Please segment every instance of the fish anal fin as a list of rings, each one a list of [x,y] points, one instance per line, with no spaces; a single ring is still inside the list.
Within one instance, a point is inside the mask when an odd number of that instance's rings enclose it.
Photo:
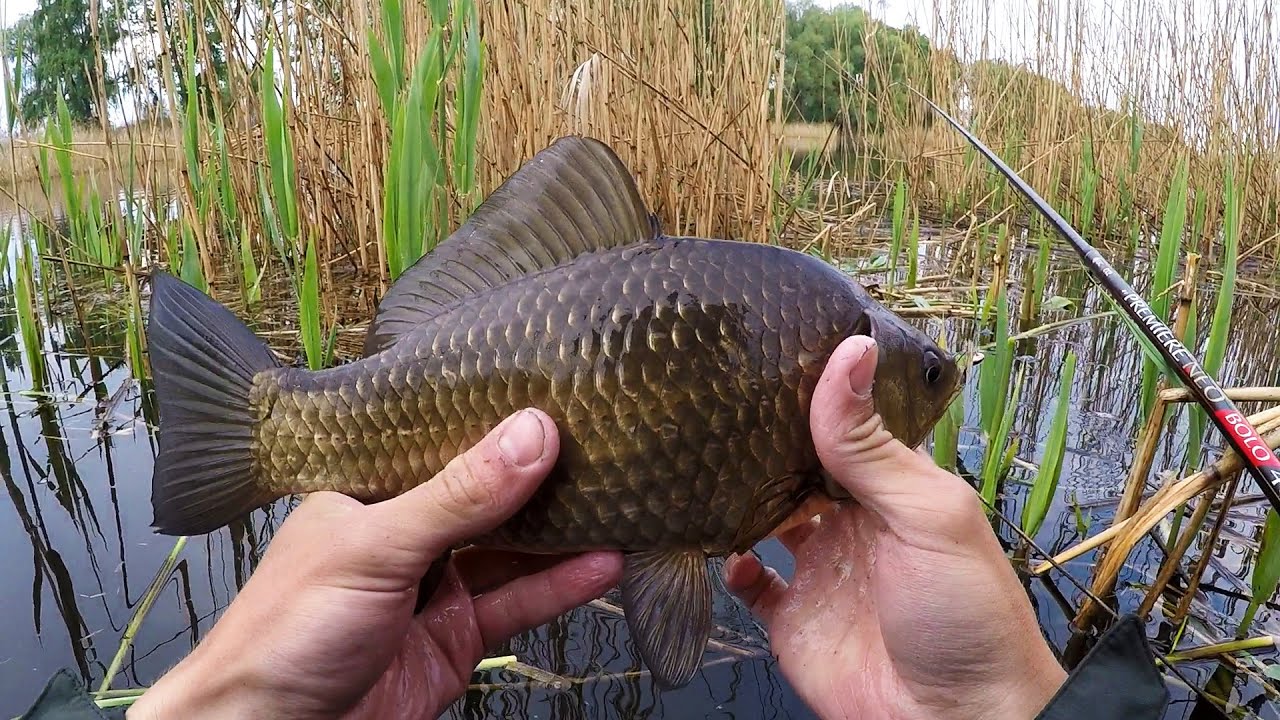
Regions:
[[[624,613],[632,636],[637,645],[642,659],[661,689],[681,688],[690,681],[700,665],[710,634],[712,614],[712,592],[706,554],[700,550],[691,551],[637,552],[626,555],[621,585]]]

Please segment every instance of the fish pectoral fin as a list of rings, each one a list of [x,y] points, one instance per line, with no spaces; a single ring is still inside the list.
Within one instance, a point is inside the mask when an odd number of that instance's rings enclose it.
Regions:
[[[632,552],[626,556],[621,586],[624,612],[630,631],[638,646],[641,657],[662,689],[678,688],[689,682],[700,664],[710,635],[712,610],[712,592],[706,554],[701,551]]]

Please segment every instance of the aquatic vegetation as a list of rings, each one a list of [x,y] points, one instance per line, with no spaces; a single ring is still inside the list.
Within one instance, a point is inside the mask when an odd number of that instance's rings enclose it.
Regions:
[[[1184,158],[1169,188],[1168,199],[1160,233],[1160,238],[1148,304],[1156,316],[1163,322],[1170,322],[1170,307],[1169,292],[1172,285],[1184,230],[1187,200],[1187,163]],[[1147,358],[1143,365],[1140,399],[1142,418],[1150,416],[1158,379],[1163,373],[1164,361]]]
[[[1076,353],[1068,351],[1064,361],[1060,377],[1059,393],[1049,433],[1032,488],[1023,506],[1021,521],[1022,528],[1028,535],[1036,536],[1055,497],[1066,449],[1067,422],[1077,359]]]
[[[36,305],[35,279],[33,267],[35,263],[26,244],[19,242],[15,276],[15,301],[19,330],[23,348],[34,389],[41,390],[45,387],[45,374],[46,370],[43,353],[43,337]]]
[[[294,152],[292,134],[285,117],[284,99],[288,99],[288,92],[282,96],[276,86],[275,73],[275,47],[268,43],[262,64],[260,78],[260,89],[263,135],[268,163],[270,180],[271,220],[278,223],[279,239],[284,245],[286,256],[291,257],[297,254],[296,244],[299,236],[299,225],[295,184]]]
[[[331,361],[333,342],[338,328],[335,326],[327,342],[324,337],[319,280],[319,273],[314,238],[309,238],[305,254],[303,276],[298,296],[299,318],[299,327],[308,367],[313,371],[321,369]]]
[[[908,232],[907,215],[907,192],[905,180],[899,176],[893,195],[892,216],[892,232],[888,255],[888,284],[891,289],[897,281],[899,258]]]
[[[993,357],[988,357],[979,366],[980,424],[990,443],[995,436],[1009,403],[1008,391],[1014,355],[1014,347],[1009,341],[1008,310],[1008,298],[1004,284],[995,287],[994,304],[996,312],[994,320],[994,340],[992,346]]]
[[[1018,441],[1010,438],[1016,413],[1014,410],[1021,396],[1025,372],[1019,372],[1012,392],[1008,399],[1009,406],[1000,418],[999,427],[987,435],[988,442],[983,460],[980,492],[989,507],[995,504],[1001,484],[1011,467],[1013,458],[1018,450]]]
[[[1280,581],[1280,517],[1274,509],[1269,509],[1266,514],[1263,530],[1251,579],[1252,592],[1249,603],[1240,621],[1238,633],[1243,636],[1252,625],[1255,615],[1262,604],[1269,601],[1275,594]]]
[[[1221,259],[1217,264],[1220,269],[1221,276],[1202,364],[1208,374],[1217,378],[1225,356],[1231,323],[1237,275],[1238,249],[1241,232],[1241,208],[1245,189],[1237,183],[1235,171],[1229,166],[1224,179],[1224,215],[1222,233],[1223,242]],[[1184,466],[1188,471],[1199,466],[1207,418],[1202,408],[1194,407],[1190,409],[1187,452]]]

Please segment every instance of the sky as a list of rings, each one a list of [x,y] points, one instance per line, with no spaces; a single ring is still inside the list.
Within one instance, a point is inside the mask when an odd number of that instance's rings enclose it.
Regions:
[[[0,0],[0,3],[3,7],[3,24],[6,28],[22,16],[33,12],[38,3],[38,0]]]

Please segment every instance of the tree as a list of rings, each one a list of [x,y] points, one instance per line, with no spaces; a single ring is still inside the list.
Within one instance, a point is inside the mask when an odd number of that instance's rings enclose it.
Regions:
[[[24,123],[33,124],[54,114],[59,94],[63,98],[73,119],[84,122],[97,120],[107,109],[100,106],[97,49],[108,54],[121,39],[121,28],[113,13],[99,12],[98,43],[95,47],[90,18],[89,0],[40,0],[38,7],[30,16],[23,17],[8,33],[5,51],[6,60],[16,64],[20,74],[14,81],[18,91],[20,115]],[[108,102],[119,89],[119,82],[109,75],[100,79]]]
[[[927,39],[914,28],[892,28],[876,21],[861,7],[842,5],[827,10],[816,6],[809,0],[787,5],[786,67],[789,119],[808,122],[838,122],[853,130],[874,131],[880,127],[882,103],[905,104],[909,96],[907,89],[897,83],[907,80],[920,81],[928,72],[930,49]],[[862,102],[862,97],[873,98],[874,102]]]

